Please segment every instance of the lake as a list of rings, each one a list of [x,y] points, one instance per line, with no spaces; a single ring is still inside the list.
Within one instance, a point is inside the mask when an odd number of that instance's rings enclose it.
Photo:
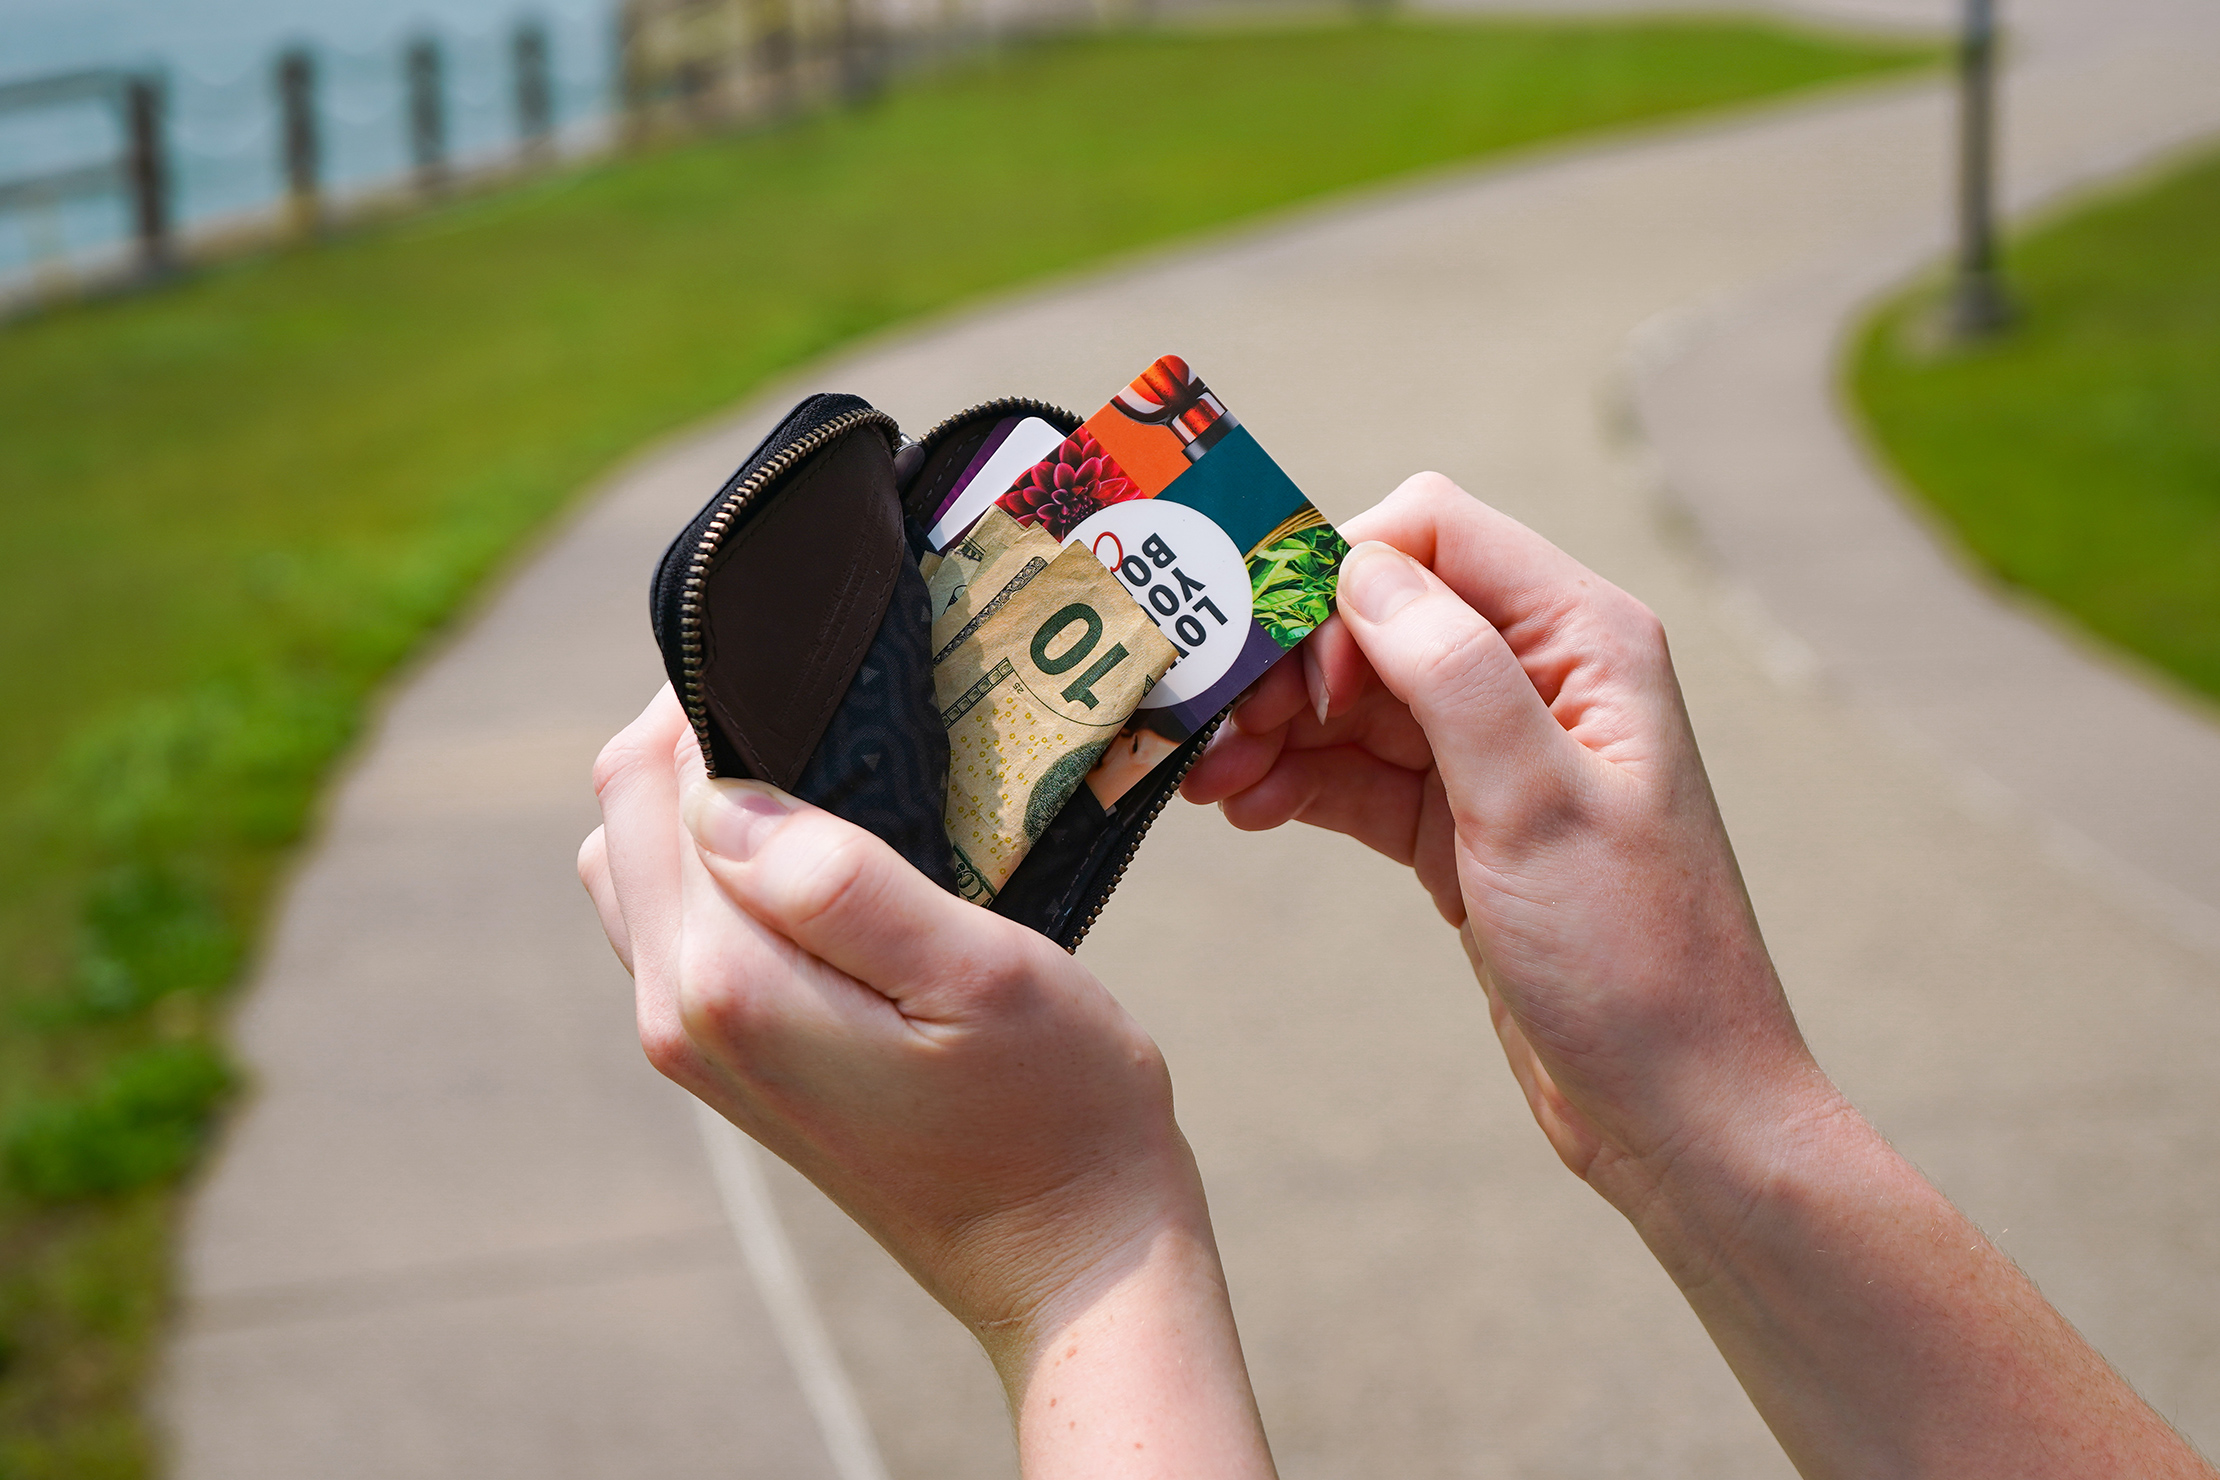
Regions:
[[[527,13],[510,0],[431,0],[405,7],[320,0],[0,0],[0,84],[80,69],[122,67],[159,70],[165,81],[174,213],[188,226],[268,206],[282,191],[273,60],[285,46],[307,46],[314,57],[324,179],[339,191],[401,176],[409,166],[401,53],[410,38],[431,35],[441,44],[450,152],[459,162],[513,148],[516,128],[510,45],[514,26],[529,13],[550,33],[557,123],[566,130],[592,126],[609,108],[615,57],[614,6],[604,0],[542,0]],[[0,282],[113,253],[129,234],[129,214],[120,199],[84,198],[0,210]],[[0,183],[114,158],[122,136],[116,108],[102,100],[0,112]]]

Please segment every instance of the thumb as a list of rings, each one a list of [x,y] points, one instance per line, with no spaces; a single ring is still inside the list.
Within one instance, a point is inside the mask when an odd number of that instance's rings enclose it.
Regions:
[[[1532,810],[1538,800],[1560,795],[1572,777],[1578,748],[1551,714],[1510,647],[1492,625],[1422,564],[1385,543],[1369,541],[1356,545],[1341,564],[1337,610],[1386,687],[1411,709],[1427,737],[1454,816],[1460,824],[1493,828]]]
[[[817,958],[893,1000],[909,1016],[937,1017],[956,1004],[936,1000],[934,986],[977,982],[984,964],[1012,958],[1012,943],[1042,938],[941,889],[871,833],[760,782],[695,777],[682,798],[683,817],[709,875],[749,914]]]

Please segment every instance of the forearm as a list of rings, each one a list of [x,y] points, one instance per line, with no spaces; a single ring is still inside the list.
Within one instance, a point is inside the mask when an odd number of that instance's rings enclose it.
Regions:
[[[1210,1476],[1215,1480],[1270,1480],[1274,1472],[1244,1364],[1217,1253],[1206,1221],[1162,1228],[1124,1266],[1106,1269],[1097,1285],[1074,1293],[1030,1330],[986,1343],[1002,1373],[1016,1427],[1022,1474],[1029,1480],[1106,1480],[1110,1477]]]
[[[2214,1472],[2129,1387],[1980,1232],[1838,1098],[1743,1140],[1722,1136],[1677,1159],[1648,1187],[1622,1186],[1623,1208],[1665,1264],[1799,1471],[1806,1476],[2211,1476]]]

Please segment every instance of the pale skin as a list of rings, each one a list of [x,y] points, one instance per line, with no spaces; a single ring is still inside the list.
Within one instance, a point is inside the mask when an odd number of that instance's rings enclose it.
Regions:
[[[1410,867],[1464,947],[1533,1117],[1568,1168],[1628,1218],[1681,1290],[1798,1469],[1807,1476],[2214,1476],[2001,1254],[1858,1115],[1811,1059],[1765,950],[1694,744],[1659,623],[1638,603],[1437,475],[1420,475],[1349,524],[1338,614],[1247,698],[1184,788],[1244,829],[1301,821],[1345,832]],[[1003,1377],[1028,1478],[1272,1475],[1195,1166],[1176,1125],[1161,1056],[1098,981],[1041,937],[939,891],[871,836],[757,784],[706,781],[691,733],[667,691],[605,751],[595,773],[606,821],[581,850],[580,870],[637,991],[642,1038],[652,1062],[812,1178],[975,1333]]]

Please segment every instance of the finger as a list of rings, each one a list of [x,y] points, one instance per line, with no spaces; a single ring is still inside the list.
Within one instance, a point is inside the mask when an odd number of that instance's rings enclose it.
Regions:
[[[595,907],[605,933],[616,955],[629,974],[633,970],[629,935],[609,873],[605,828],[597,827],[587,837],[581,847],[577,861],[579,875]]]
[[[683,900],[679,867],[686,841],[678,812],[677,764],[683,748],[698,750],[685,714],[667,684],[636,720],[605,746],[595,765],[594,779],[603,814],[604,848],[611,886],[625,926],[636,990],[636,1009],[643,1042],[654,1057],[659,1044],[676,1050],[685,1040],[675,995],[675,965]]]
[[[762,783],[703,780],[690,786],[684,799],[685,821],[708,871],[742,908],[810,954],[887,996],[912,1017],[943,1018],[956,1011],[967,987],[988,986],[978,963],[1022,961],[1052,947],[1039,935],[954,896],[936,885],[876,836]]]
[[[1339,616],[1330,616],[1300,644],[1307,687],[1315,715],[1321,724],[1350,711],[1374,682],[1370,665]]]
[[[1386,763],[1354,746],[1283,753],[1264,779],[1221,802],[1221,811],[1236,828],[1255,832],[1297,821],[1341,832],[1406,865],[1415,861],[1415,839],[1425,774]]]
[[[1343,530],[1350,541],[1382,541],[1415,557],[1493,626],[1526,669],[1535,689],[1568,731],[1590,724],[1581,740],[1599,751],[1628,736],[1626,703],[1637,700],[1652,721],[1673,683],[1660,628],[1647,608],[1528,528],[1471,496],[1440,474],[1424,473],[1407,480],[1382,503],[1349,521]]]
[[[1541,536],[1469,494],[1439,473],[1420,473],[1408,479],[1379,504],[1348,521],[1342,531],[1352,545],[1375,540],[1395,546],[1428,567],[1495,626],[1505,632],[1557,612],[1607,583]]]
[[[1272,665],[1251,689],[1247,697],[1233,709],[1230,717],[1234,728],[1251,735],[1260,735],[1284,726],[1298,714],[1310,708],[1303,669],[1299,660],[1282,659]]]
[[[1457,820],[1486,830],[1507,822],[1542,821],[1561,803],[1574,775],[1576,747],[1547,709],[1522,665],[1493,625],[1415,559],[1377,541],[1356,546],[1343,562],[1338,597],[1340,614],[1387,688],[1409,706],[1425,732]]]
[[[1206,805],[1219,802],[1253,786],[1268,775],[1287,741],[1289,729],[1284,725],[1259,734],[1248,734],[1233,724],[1221,728],[1181,783],[1181,793],[1191,802]]]
[[[900,1013],[890,999],[820,958],[749,908],[720,875],[719,861],[699,847],[690,847],[680,867],[687,922],[677,995],[690,1040],[741,1089],[760,1079],[789,1084],[830,1063],[852,1062],[873,1041],[902,1028]]]

